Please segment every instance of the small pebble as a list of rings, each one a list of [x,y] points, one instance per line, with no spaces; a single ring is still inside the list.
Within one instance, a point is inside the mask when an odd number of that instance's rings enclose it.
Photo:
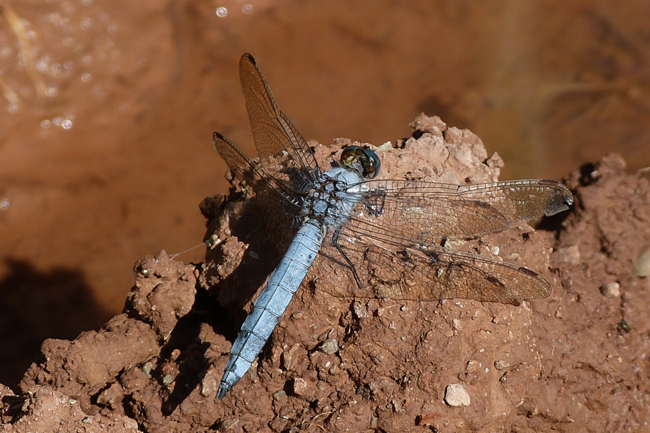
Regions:
[[[285,391],[284,390],[280,390],[273,394],[273,399],[279,402],[283,402],[287,400],[287,396]]]
[[[641,253],[637,259],[635,265],[635,272],[637,276],[642,277],[646,277],[650,276],[650,246],[647,246]]]
[[[305,394],[306,391],[308,386],[306,381],[304,379],[300,378],[295,378],[293,382],[293,390],[294,394],[301,396]]]
[[[369,316],[368,312],[366,310],[360,302],[356,301],[353,304],[353,312],[357,319],[368,318]]]
[[[462,384],[451,384],[446,387],[445,392],[444,402],[450,406],[456,407],[461,406],[468,406],[470,403],[470,397]]]
[[[575,266],[581,264],[581,256],[579,250],[577,246],[569,246],[571,247],[562,248],[552,253],[551,258],[552,262],[557,265],[562,264],[566,264]]]
[[[204,377],[202,384],[200,392],[202,396],[207,397],[216,393],[218,385],[217,379],[213,375],[209,374]]]
[[[603,284],[600,288],[600,290],[601,294],[607,298],[614,298],[619,296],[620,294],[620,286],[618,282],[609,282],[611,283]]]
[[[287,350],[283,351],[281,358],[281,366],[286,370],[291,370],[295,366],[297,357],[301,352],[301,347],[297,344]]]
[[[339,346],[337,341],[335,340],[328,340],[324,342],[323,342],[321,346],[321,351],[326,354],[330,355],[335,353],[339,350]]]
[[[509,367],[511,365],[507,362],[502,360],[497,360],[494,364],[496,369],[498,370],[502,370]]]

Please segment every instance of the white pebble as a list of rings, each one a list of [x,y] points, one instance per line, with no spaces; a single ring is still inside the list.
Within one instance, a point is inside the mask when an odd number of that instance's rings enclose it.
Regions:
[[[326,354],[330,354],[330,355],[335,353],[339,350],[339,346],[337,341],[335,340],[327,340],[321,344],[321,351]]]
[[[642,277],[646,277],[650,276],[650,246],[647,246],[641,253],[637,259],[635,266],[635,272],[637,276]]]
[[[451,384],[446,387],[445,392],[444,402],[450,406],[456,407],[461,406],[468,406],[470,403],[470,397],[462,384]]]
[[[618,282],[609,282],[611,283],[603,284],[600,288],[600,290],[601,294],[607,298],[614,298],[619,296],[620,294],[620,286]]]

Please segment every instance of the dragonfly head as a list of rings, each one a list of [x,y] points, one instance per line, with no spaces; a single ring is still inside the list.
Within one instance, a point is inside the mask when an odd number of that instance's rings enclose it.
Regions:
[[[343,167],[357,171],[360,175],[366,179],[374,179],[379,173],[381,165],[380,159],[375,151],[357,146],[348,146],[343,152],[341,156],[341,164]]]

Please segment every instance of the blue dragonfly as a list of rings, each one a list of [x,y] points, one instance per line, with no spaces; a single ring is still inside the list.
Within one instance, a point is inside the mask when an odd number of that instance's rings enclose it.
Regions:
[[[339,162],[334,162],[328,171],[321,170],[310,147],[279,107],[257,63],[250,54],[244,54],[240,61],[240,77],[259,159],[253,160],[219,133],[214,132],[213,143],[235,177],[252,190],[265,206],[265,218],[281,222],[286,227],[276,227],[281,234],[291,239],[285,254],[257,298],[234,343],[217,394],[221,400],[245,374],[259,354],[315,261],[327,266],[347,283],[337,285],[343,296],[429,301],[458,298],[482,301],[513,302],[550,296],[552,286],[537,273],[518,265],[471,253],[454,250],[443,246],[447,239],[473,238],[511,228],[524,221],[531,221],[567,210],[574,200],[570,191],[557,181],[543,179],[508,181],[470,185],[455,185],[412,180],[377,180],[381,165],[378,155],[369,149],[352,145],[344,149]]]

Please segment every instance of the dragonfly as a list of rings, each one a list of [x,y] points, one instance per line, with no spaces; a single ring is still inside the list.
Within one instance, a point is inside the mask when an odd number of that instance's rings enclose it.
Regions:
[[[472,239],[567,210],[574,201],[571,192],[558,181],[540,179],[457,185],[415,180],[391,180],[377,179],[382,165],[377,153],[367,147],[349,146],[343,150],[340,160],[325,171],[321,169],[311,148],[279,107],[259,66],[251,54],[243,54],[239,65],[240,77],[258,156],[254,161],[217,131],[213,136],[213,144],[227,164],[233,176],[261,200],[265,218],[274,223],[279,237],[288,237],[286,252],[260,292],[233,345],[216,396],[221,400],[249,370],[315,262],[328,267],[338,277],[336,290],[349,297],[375,297],[404,300],[433,301],[452,298],[462,298],[481,301],[515,303],[519,301],[547,297],[551,292],[551,285],[536,272],[519,265],[472,253],[449,248],[444,244],[451,239]]]

